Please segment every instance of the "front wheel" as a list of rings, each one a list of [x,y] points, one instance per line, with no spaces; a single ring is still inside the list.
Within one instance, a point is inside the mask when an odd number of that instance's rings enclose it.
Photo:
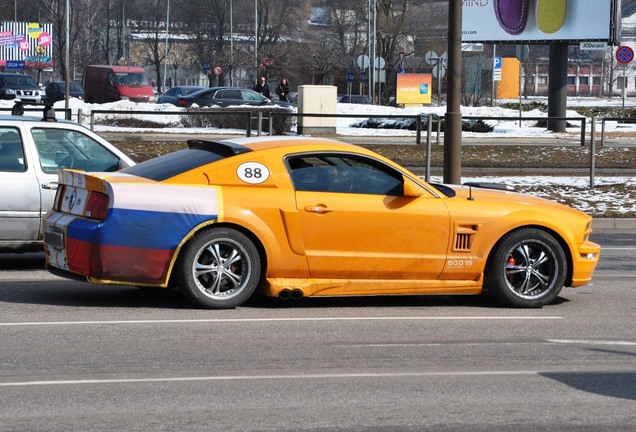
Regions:
[[[224,309],[233,308],[245,302],[254,292],[259,282],[261,271],[261,261],[256,247],[248,237],[240,232],[229,228],[214,228],[198,234],[187,244],[176,264],[176,283],[183,294],[190,300],[199,306],[212,309]]]
[[[550,303],[557,297],[565,282],[567,271],[567,261],[563,249],[557,240],[551,235],[543,231],[532,228],[526,228],[509,233],[497,244],[489,258],[485,276],[485,284],[495,298],[501,303],[516,307],[540,307]]]

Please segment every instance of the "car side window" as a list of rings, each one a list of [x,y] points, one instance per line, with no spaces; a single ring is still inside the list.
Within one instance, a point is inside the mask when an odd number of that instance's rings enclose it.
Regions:
[[[32,133],[39,157],[42,171],[46,173],[55,173],[61,168],[70,168],[88,171],[116,171],[119,167],[119,158],[92,138],[78,131],[53,128],[33,128]]]
[[[240,94],[238,90],[224,90],[218,92],[218,98],[225,99],[234,99],[232,100],[241,99]]]
[[[401,174],[390,167],[378,161],[357,156],[350,156],[326,154],[327,155],[311,155],[290,157],[287,162],[294,188],[298,191],[311,191],[345,193],[383,195],[401,196],[403,192],[403,179]]]
[[[257,101],[261,102],[265,100],[266,98],[258,93],[251,91],[241,91],[242,99],[244,100]]]
[[[13,128],[0,128],[0,171],[15,172],[23,172],[26,170],[26,166],[23,147],[19,132]]]

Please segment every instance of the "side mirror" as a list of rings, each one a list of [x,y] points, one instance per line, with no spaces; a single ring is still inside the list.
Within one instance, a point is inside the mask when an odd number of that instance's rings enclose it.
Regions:
[[[405,197],[418,197],[423,196],[424,192],[420,186],[407,177],[403,177],[404,179],[403,185],[404,189],[403,193]]]

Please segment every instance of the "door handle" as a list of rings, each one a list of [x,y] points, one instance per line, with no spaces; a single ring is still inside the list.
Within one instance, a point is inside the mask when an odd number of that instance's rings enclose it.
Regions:
[[[322,205],[316,205],[312,206],[305,206],[304,210],[307,212],[318,213],[320,213],[319,214],[332,212],[334,210]]]
[[[53,182],[44,184],[41,185],[43,189],[52,190],[57,190],[59,185],[57,182]]]

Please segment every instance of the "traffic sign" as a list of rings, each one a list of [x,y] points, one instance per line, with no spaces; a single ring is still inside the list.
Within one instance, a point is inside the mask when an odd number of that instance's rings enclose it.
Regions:
[[[445,76],[446,68],[442,67],[444,66],[440,64],[436,64],[433,68],[432,70],[432,74],[434,78],[441,78]]]
[[[362,69],[367,69],[370,65],[370,60],[368,56],[366,55],[360,55],[357,59],[357,65]]]
[[[6,63],[6,69],[9,70],[15,70],[24,69],[25,67],[25,63],[24,61],[16,60],[7,60]]]
[[[502,57],[495,57],[494,60],[494,68],[495,70],[503,68],[502,67]]]
[[[426,53],[424,58],[426,63],[431,66],[435,66],[438,62],[438,56],[436,52],[434,51],[430,51]]]
[[[619,63],[623,64],[627,64],[631,62],[634,58],[634,52],[632,48],[628,46],[621,46],[617,49],[616,54],[616,58]]]
[[[202,70],[205,72],[207,72],[211,70],[211,62],[207,61],[203,61],[205,62],[202,62]]]
[[[215,66],[214,69],[214,74],[217,76],[221,75],[222,71],[222,68],[219,66]]]
[[[353,72],[347,72],[346,75],[346,82],[350,83],[355,81],[355,73]]]

